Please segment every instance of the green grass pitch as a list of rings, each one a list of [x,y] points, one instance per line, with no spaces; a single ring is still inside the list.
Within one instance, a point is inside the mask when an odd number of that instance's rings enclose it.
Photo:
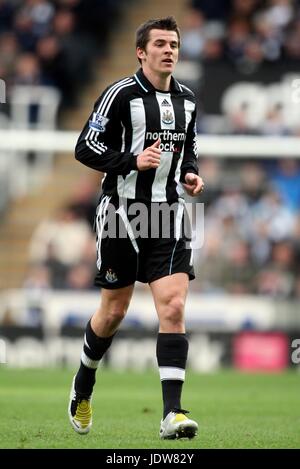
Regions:
[[[214,374],[198,374],[188,371],[182,401],[183,408],[191,409],[191,417],[198,421],[200,429],[198,437],[192,440],[161,441],[158,436],[159,424],[161,417],[161,391],[158,373],[151,370],[139,373],[98,370],[96,387],[93,400],[94,425],[89,435],[77,435],[68,423],[67,409],[69,391],[73,370],[67,369],[20,370],[7,369],[3,364],[0,369],[0,448],[111,448],[115,449],[134,448],[161,448],[181,450],[192,448],[300,448],[299,373],[290,371],[282,374],[243,374],[232,371],[224,371]]]

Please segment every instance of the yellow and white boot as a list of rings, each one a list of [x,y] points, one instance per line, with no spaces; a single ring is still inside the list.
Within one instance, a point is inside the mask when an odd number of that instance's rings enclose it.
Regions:
[[[165,419],[161,420],[160,431],[160,439],[171,439],[188,438],[190,439],[196,436],[198,432],[198,424],[194,421],[188,418],[186,415],[189,412],[182,409],[174,409],[168,413]]]
[[[69,419],[72,426],[75,431],[80,434],[86,434],[89,432],[92,425],[92,418],[91,395],[89,396],[77,393],[75,390],[75,376],[74,376],[71,389],[70,396],[68,411]]]

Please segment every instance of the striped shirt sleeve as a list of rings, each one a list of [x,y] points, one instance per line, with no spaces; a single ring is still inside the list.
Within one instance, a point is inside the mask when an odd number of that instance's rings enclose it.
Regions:
[[[118,145],[116,144],[122,132],[121,115],[121,109],[120,104],[123,90],[134,85],[135,81],[131,78],[125,78],[110,86],[105,90],[95,104],[94,108],[79,137],[75,149],[75,158],[85,165],[93,169],[107,173],[124,174],[137,169],[136,162],[136,156],[129,152],[118,151]]]
[[[184,149],[184,154],[181,169],[180,181],[185,183],[185,175],[188,173],[193,173],[198,175],[198,169],[197,160],[198,154],[196,142],[196,111],[195,109],[192,115],[192,118],[188,126],[185,144]]]

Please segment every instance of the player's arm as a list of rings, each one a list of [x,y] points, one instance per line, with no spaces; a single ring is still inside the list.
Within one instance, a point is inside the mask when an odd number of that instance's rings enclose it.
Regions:
[[[196,110],[192,114],[192,118],[188,126],[184,149],[184,154],[182,163],[181,167],[181,171],[180,182],[182,182],[185,189],[190,196],[194,196],[201,192],[204,188],[204,184],[202,178],[198,174],[198,170],[197,159],[198,155],[196,141],[196,127],[195,123],[196,119]]]
[[[124,174],[128,173],[132,170],[137,170],[137,156],[129,152],[123,152],[115,150],[115,142],[121,139],[123,129],[121,121],[121,93],[115,94],[111,93],[108,87],[94,105],[94,109],[90,117],[86,123],[78,139],[75,149],[75,158],[86,166],[99,171],[107,173]],[[110,95],[112,98],[108,99]]]
[[[191,120],[188,126],[184,147],[184,151],[183,160],[181,166],[181,171],[180,182],[185,182],[185,175],[188,173],[192,173],[198,175],[197,155],[198,157],[196,142],[196,127],[195,123],[196,117],[196,111],[193,111]]]

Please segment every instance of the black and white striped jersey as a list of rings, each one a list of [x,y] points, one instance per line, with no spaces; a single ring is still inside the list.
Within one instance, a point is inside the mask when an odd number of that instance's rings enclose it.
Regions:
[[[183,189],[181,185],[187,172],[198,174],[195,135],[196,108],[194,95],[188,88],[181,84],[172,77],[170,91],[166,92],[156,90],[140,69],[134,76],[122,79],[108,87],[102,94],[96,102],[92,113],[79,137],[75,151],[76,159],[89,167],[106,173],[103,183],[103,193],[110,195],[117,195],[122,198],[133,199],[148,202],[173,202],[183,195]],[[161,155],[160,164],[157,169],[152,168],[144,171],[138,171],[136,161],[138,155],[146,148],[152,145],[159,137],[161,141]]]

